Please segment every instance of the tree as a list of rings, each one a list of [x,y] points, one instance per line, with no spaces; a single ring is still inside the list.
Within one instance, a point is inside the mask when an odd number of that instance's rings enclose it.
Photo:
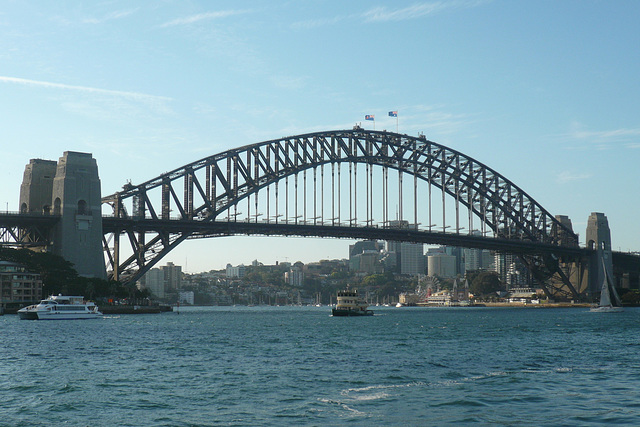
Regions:
[[[494,272],[480,272],[474,278],[470,285],[470,291],[476,296],[491,294],[501,290],[502,288],[498,275]]]
[[[621,295],[621,300],[624,305],[631,305],[636,306],[640,305],[640,292],[637,290],[625,290],[627,291],[622,294]]]

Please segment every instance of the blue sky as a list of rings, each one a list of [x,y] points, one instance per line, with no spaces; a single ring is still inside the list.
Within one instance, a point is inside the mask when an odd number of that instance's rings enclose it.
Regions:
[[[493,0],[409,1],[151,1],[53,2],[0,0],[0,123],[3,159],[0,175],[0,207],[17,210],[22,173],[30,158],[58,159],[65,150],[91,152],[98,161],[104,195],[117,191],[129,179],[134,185],[201,158],[241,145],[312,131],[351,128],[369,114],[376,114],[376,129],[395,130],[395,120],[386,116],[389,110],[399,110],[399,132],[415,135],[422,131],[430,140],[449,146],[483,162],[516,183],[552,213],[568,215],[583,241],[588,216],[593,211],[604,212],[609,219],[614,249],[640,251],[640,199],[636,187],[640,181],[640,57],[639,2],[582,0],[520,2]],[[195,272],[258,259],[264,263],[346,257],[349,241],[234,237],[185,243],[167,258]]]

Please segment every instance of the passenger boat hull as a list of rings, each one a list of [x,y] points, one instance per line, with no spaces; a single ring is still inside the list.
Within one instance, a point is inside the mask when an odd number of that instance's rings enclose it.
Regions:
[[[37,312],[32,311],[26,312],[19,312],[21,311],[18,312],[20,319],[25,320],[38,320],[38,316]]]
[[[344,317],[367,316],[371,316],[375,313],[371,310],[357,311],[345,309],[339,309],[333,308],[332,310],[332,314],[333,316]]]
[[[589,310],[592,312],[623,312],[625,308],[621,307],[607,306],[601,306],[603,307],[597,306],[599,307],[593,307]]]
[[[86,302],[82,296],[65,296],[59,295],[57,296],[51,296],[38,304],[29,306],[18,310],[19,318],[25,320],[72,320],[89,319],[101,317],[103,314],[93,302]]]
[[[72,320],[91,319],[101,317],[103,314],[100,312],[81,312],[75,313],[53,312],[30,311],[26,311],[22,312],[18,312],[20,319],[25,320]]]

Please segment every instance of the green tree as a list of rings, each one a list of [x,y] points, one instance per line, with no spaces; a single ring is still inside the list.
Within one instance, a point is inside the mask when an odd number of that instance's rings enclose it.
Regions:
[[[625,293],[621,295],[621,300],[624,305],[631,305],[636,306],[640,305],[640,292],[637,290],[626,290],[626,292]]]
[[[483,272],[478,273],[470,284],[470,291],[476,296],[480,296],[485,295],[492,294],[503,289],[498,276],[496,272]]]

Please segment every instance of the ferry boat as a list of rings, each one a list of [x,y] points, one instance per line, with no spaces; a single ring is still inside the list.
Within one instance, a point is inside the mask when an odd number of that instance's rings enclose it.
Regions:
[[[18,310],[20,319],[31,320],[61,320],[97,318],[103,315],[98,309],[95,303],[85,301],[83,296],[68,296],[59,295],[51,296],[41,301],[36,305],[32,305]]]
[[[336,307],[332,308],[332,316],[370,316],[375,313],[371,310],[367,309],[368,305],[364,299],[360,298],[356,290],[350,290],[347,288],[346,290],[337,292],[337,302]]]

